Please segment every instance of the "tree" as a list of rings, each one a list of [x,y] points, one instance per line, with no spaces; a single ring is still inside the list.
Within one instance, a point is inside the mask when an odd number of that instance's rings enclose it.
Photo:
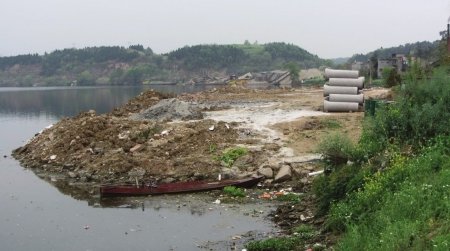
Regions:
[[[382,73],[382,77],[384,82],[384,86],[387,87],[392,87],[400,84],[401,82],[401,77],[398,73],[396,69],[388,67],[384,67]]]
[[[77,79],[77,83],[82,86],[89,85],[95,84],[94,83],[95,79],[89,71],[86,70],[79,74],[79,75]]]
[[[300,71],[298,64],[295,62],[290,62],[286,64],[285,63],[284,68],[289,71],[291,80],[294,83],[298,83],[299,81],[299,69]]]

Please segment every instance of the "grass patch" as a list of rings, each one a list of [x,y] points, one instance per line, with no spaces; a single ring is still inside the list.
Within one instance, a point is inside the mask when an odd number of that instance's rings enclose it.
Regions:
[[[305,241],[310,239],[316,236],[317,234],[314,228],[309,225],[303,224],[292,229],[292,232],[297,235],[297,237]]]
[[[236,160],[240,157],[246,154],[249,151],[245,148],[243,147],[234,147],[236,148],[231,148],[224,151],[222,155],[219,158],[219,160],[223,162],[225,166],[230,167],[231,167]]]
[[[278,195],[276,198],[276,200],[286,202],[296,203],[300,202],[300,195],[292,193],[286,193],[288,194]]]
[[[228,195],[235,197],[245,197],[245,190],[242,188],[237,187],[233,186],[226,186],[225,188],[224,186],[223,192]]]
[[[334,119],[324,119],[326,120],[321,120],[321,122],[320,122],[323,127],[327,129],[338,129],[342,127],[342,126],[338,120]]]
[[[299,250],[303,250],[301,246],[303,245],[303,243],[300,238],[294,237],[281,237],[279,238],[271,238],[259,241],[254,241],[250,242],[245,245],[248,251],[282,251]]]

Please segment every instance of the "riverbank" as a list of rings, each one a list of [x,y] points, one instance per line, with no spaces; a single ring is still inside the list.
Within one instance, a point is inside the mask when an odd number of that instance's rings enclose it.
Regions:
[[[22,165],[32,169],[40,176],[75,198],[85,199],[96,195],[98,184],[134,182],[136,178],[143,181],[171,182],[187,180],[216,180],[219,174],[226,178],[242,177],[259,173],[265,175],[264,190],[259,190],[258,200],[266,192],[278,191],[284,188],[291,188],[295,193],[308,193],[312,178],[307,174],[322,169],[316,161],[320,158],[315,153],[315,148],[319,141],[330,133],[339,132],[349,135],[353,140],[358,139],[363,115],[359,113],[328,114],[321,112],[322,88],[255,90],[238,87],[227,87],[193,94],[183,94],[178,96],[164,95],[151,91],[142,94],[110,113],[98,115],[93,111],[82,113],[75,117],[63,119],[35,136],[24,146],[14,151],[14,156],[21,161]],[[302,204],[272,215],[280,225],[287,227],[300,221],[313,224],[320,224],[322,219],[314,219],[313,199],[302,199]],[[229,162],[222,157],[231,149],[245,149],[245,153]],[[278,174],[283,170],[285,175]]]

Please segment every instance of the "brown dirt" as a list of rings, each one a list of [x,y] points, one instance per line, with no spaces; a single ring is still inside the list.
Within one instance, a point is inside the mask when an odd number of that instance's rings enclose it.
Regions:
[[[323,114],[319,116],[291,117],[301,111],[321,111],[323,102],[322,88],[256,90],[239,87],[226,87],[193,94],[181,94],[176,99],[198,105],[198,108],[208,112],[208,119],[184,121],[159,121],[151,118],[138,120],[130,119],[137,113],[142,114],[163,99],[171,98],[171,96],[149,91],[142,94],[108,114],[98,115],[93,111],[81,113],[77,117],[63,119],[50,128],[44,130],[29,141],[26,145],[15,150],[13,155],[26,167],[34,168],[41,177],[57,174],[72,183],[83,184],[114,183],[133,182],[136,177],[143,180],[153,179],[159,181],[170,182],[178,180],[209,179],[216,179],[218,174],[233,170],[230,175],[250,175],[256,173],[259,167],[271,168],[275,174],[283,166],[289,165],[293,173],[291,181],[273,185],[270,180],[266,180],[265,184],[276,189],[291,186],[294,191],[305,194],[300,203],[294,206],[289,205],[281,206],[274,214],[274,220],[286,229],[299,224],[309,224],[318,228],[323,222],[323,218],[315,218],[314,198],[310,191],[313,178],[307,174],[321,168],[318,162],[290,162],[285,159],[305,156],[315,153],[318,143],[328,135],[335,132],[346,134],[355,142],[361,134],[363,112]],[[242,145],[249,150],[248,154],[236,160],[232,168],[224,167],[218,157],[225,149]],[[214,112],[222,112],[230,108],[231,119],[245,113],[249,117],[239,122],[214,120]],[[367,96],[378,98],[391,96],[386,88],[367,91]],[[334,236],[321,236],[322,240],[332,244]],[[271,121],[268,117],[273,116],[277,121]]]
[[[53,173],[60,173],[77,181],[98,183],[132,182],[136,176],[143,179],[152,179],[170,181],[192,179],[214,179],[224,168],[218,157],[225,149],[240,145],[250,149],[249,153],[236,161],[238,174],[247,175],[254,173],[262,166],[268,166],[277,171],[280,166],[284,164],[280,148],[292,148],[294,156],[313,153],[318,142],[332,131],[339,131],[347,134],[353,139],[358,139],[361,126],[362,113],[343,113],[314,117],[304,117],[270,125],[259,125],[259,127],[275,130],[282,137],[277,141],[265,138],[267,131],[258,131],[251,127],[258,123],[266,123],[265,121],[235,122],[230,121],[226,122],[209,119],[170,122],[151,119],[137,120],[130,119],[130,114],[143,113],[146,109],[171,96],[149,91],[131,100],[125,105],[108,114],[97,115],[94,111],[82,113],[75,117],[63,119],[50,128],[35,136],[26,145],[14,151],[14,156],[20,160],[24,166],[41,169]],[[258,111],[259,104],[272,104],[261,113],[283,110],[286,114],[301,110],[320,110],[323,101],[321,88],[257,90],[238,87],[226,87],[193,94],[181,94],[177,99],[197,104],[209,104],[201,109],[222,110],[234,105],[240,105],[242,112],[252,104],[250,111]]]

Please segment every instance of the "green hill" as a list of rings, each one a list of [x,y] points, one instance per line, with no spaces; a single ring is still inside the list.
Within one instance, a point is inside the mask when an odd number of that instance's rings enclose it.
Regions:
[[[427,60],[432,60],[437,57],[438,53],[438,49],[440,41],[438,39],[437,41],[431,42],[426,41],[413,43],[406,43],[406,44],[393,47],[385,48],[380,48],[374,51],[370,52],[366,54],[356,54],[348,59],[347,63],[351,63],[357,61],[362,62],[366,62],[372,58],[382,59],[386,58],[390,58],[392,54],[401,54],[408,55],[420,58]]]
[[[141,45],[134,45],[127,48],[116,46],[89,47],[82,49],[68,49],[58,50],[42,55],[34,54],[5,57],[0,57],[0,86],[27,86],[38,85],[42,86],[69,85],[100,85],[104,84],[119,85],[129,85],[140,84],[153,81],[184,82],[196,77],[225,77],[231,74],[239,74],[251,71],[268,71],[282,68],[288,63],[295,63],[301,68],[308,68],[331,64],[331,61],[324,60],[295,45],[280,42],[267,44],[207,45],[186,46],[165,54],[156,54],[149,48],[145,48]]]

